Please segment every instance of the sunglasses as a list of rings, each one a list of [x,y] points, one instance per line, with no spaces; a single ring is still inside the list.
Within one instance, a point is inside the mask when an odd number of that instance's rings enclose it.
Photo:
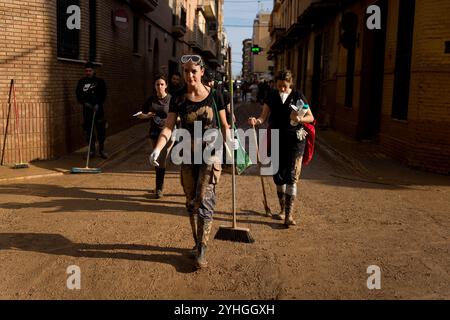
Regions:
[[[189,63],[187,62],[192,62],[199,65],[203,66],[203,61],[201,57],[202,56],[196,55],[183,55],[181,58],[181,63],[184,64]]]

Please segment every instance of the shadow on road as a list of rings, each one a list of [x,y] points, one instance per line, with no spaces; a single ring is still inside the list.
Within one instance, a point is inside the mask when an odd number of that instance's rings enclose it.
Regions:
[[[189,255],[190,249],[167,247],[162,247],[138,244],[90,244],[74,243],[70,240],[59,234],[20,233],[0,233],[0,250],[16,250],[43,253],[55,255],[77,257],[82,257],[98,259],[117,259],[152,262],[170,264],[180,273],[191,273],[196,271],[192,260]],[[142,251],[140,253],[123,252],[125,251]],[[155,253],[147,254],[146,251],[155,251],[160,253]],[[110,252],[116,250],[123,250],[120,252]]]
[[[108,193],[98,193],[93,191],[108,191],[108,188],[91,188],[63,187],[58,185],[38,184],[14,184],[10,185],[0,185],[0,194],[11,195],[26,195],[47,198],[55,198],[47,201],[37,201],[25,203],[19,202],[15,203],[2,201],[0,208],[11,209],[33,208],[50,209],[44,213],[65,212],[82,212],[111,211],[118,212],[122,211],[129,212],[138,212],[167,214],[185,216],[185,210],[184,201],[171,201],[166,198],[170,196],[181,196],[177,194],[167,194],[165,199],[157,200],[152,199],[154,196],[147,191],[141,194],[121,194],[117,192],[124,191],[129,191],[129,189],[110,189],[117,193],[112,194]]]

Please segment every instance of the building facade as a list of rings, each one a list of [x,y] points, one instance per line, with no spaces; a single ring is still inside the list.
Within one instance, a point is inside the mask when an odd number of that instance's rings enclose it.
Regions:
[[[316,1],[306,0],[281,0],[275,1],[270,24],[271,44],[270,57],[274,62],[276,70],[290,68],[296,74],[296,86],[305,92],[310,99],[313,111],[322,126],[330,126],[360,140],[367,140],[377,142],[387,154],[410,166],[446,174],[450,174],[450,102],[448,91],[450,76],[450,22],[441,12],[450,12],[450,2],[433,0],[427,1],[403,0]],[[381,29],[369,29],[367,22],[374,18],[374,12],[367,9],[374,4],[380,9],[378,17]]]
[[[270,42],[271,42],[269,30],[269,24],[271,13],[269,12],[260,11],[257,15],[254,21],[253,28],[253,36],[252,38],[253,44],[258,46],[263,50],[258,54],[253,55],[252,64],[252,70],[255,80],[270,80],[273,69],[273,62],[268,59],[268,54],[270,47]]]
[[[252,39],[246,39],[243,41],[242,66],[242,73],[241,75],[243,80],[248,82],[252,81],[253,77],[253,56],[251,51],[252,45]]]
[[[84,63],[89,60],[97,64],[97,75],[105,79],[108,91],[105,111],[108,123],[107,136],[137,123],[131,116],[153,91],[153,78],[156,73],[170,74],[181,70],[179,59],[182,54],[197,52],[204,56],[211,67],[218,68],[219,45],[222,38],[214,30],[219,30],[217,16],[222,9],[223,1],[153,0],[59,0],[55,1],[33,0],[35,1],[0,2],[0,131],[0,138],[6,164],[19,160],[19,149],[16,142],[18,137],[22,147],[23,161],[53,158],[74,151],[85,144],[81,126],[83,109],[77,104],[75,93],[76,82],[84,75]],[[5,126],[11,99],[10,86],[12,78],[15,82],[16,99],[20,122],[19,135],[11,120],[4,148]],[[199,43],[192,43],[194,37]],[[16,115],[12,112],[11,119]]]

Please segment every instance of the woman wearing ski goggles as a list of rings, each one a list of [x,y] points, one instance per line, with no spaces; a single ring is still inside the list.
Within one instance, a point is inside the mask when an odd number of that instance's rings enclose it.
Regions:
[[[181,58],[181,63],[184,64],[189,63],[187,62],[192,62],[192,63],[201,65],[203,68],[204,64],[203,59],[198,55],[183,55]]]
[[[204,60],[198,55],[185,55],[181,58],[185,87],[172,98],[165,127],[162,131],[150,157],[150,161],[156,166],[160,165],[157,161],[160,152],[169,140],[178,117],[180,117],[180,128],[186,130],[190,133],[192,146],[195,142],[196,130],[196,124],[200,124],[202,128],[201,133],[211,129],[218,129],[220,121],[222,137],[226,137],[227,144],[232,144],[230,127],[227,122],[225,107],[220,103],[216,103],[212,88],[204,85],[202,81],[205,71]],[[181,184],[186,197],[186,207],[190,222],[193,238],[195,245],[192,251],[197,269],[207,267],[206,250],[212,228],[213,217],[216,203],[216,186],[220,179],[221,171],[221,156],[215,155],[210,157],[208,162],[203,158],[201,163],[195,163],[193,153],[189,157],[191,161],[181,163]],[[203,155],[206,148],[206,144],[202,141],[200,150]]]

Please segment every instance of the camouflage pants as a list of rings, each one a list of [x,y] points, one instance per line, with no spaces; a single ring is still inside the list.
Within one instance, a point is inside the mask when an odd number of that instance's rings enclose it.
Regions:
[[[221,173],[221,164],[183,164],[181,167],[181,181],[186,198],[186,207],[189,214],[192,215],[198,214],[198,217],[207,220],[212,220],[215,206],[216,204],[215,191],[215,186],[219,181]]]

